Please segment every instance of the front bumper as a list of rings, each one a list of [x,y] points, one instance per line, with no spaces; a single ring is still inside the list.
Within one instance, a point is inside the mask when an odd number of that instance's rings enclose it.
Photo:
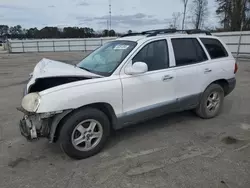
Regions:
[[[34,113],[30,113],[26,111],[21,107],[16,109],[21,112],[25,114],[24,115],[23,119],[20,120],[19,125],[20,131],[23,136],[29,140],[35,140],[39,138],[40,137],[44,137],[48,138],[51,143],[55,141],[56,137],[56,133],[57,127],[61,120],[68,114],[73,110],[58,111],[56,112],[44,113],[40,114]]]
[[[20,119],[19,125],[20,131],[23,136],[28,140],[34,140],[39,138],[40,137],[48,137],[49,135],[49,123],[48,125],[49,120],[47,119],[39,119],[39,117],[35,115],[30,115],[32,116],[25,115],[21,121]]]
[[[19,126],[21,134],[26,138],[29,140],[37,139],[38,138],[37,135],[36,127],[33,125],[32,124],[32,123],[28,118],[26,115],[22,120],[20,120]]]

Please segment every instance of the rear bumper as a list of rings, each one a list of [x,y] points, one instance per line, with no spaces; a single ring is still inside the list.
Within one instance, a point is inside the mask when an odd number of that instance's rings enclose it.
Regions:
[[[230,94],[235,88],[236,84],[236,78],[231,78],[233,79],[229,79],[227,80],[228,84],[228,88],[226,93],[224,94],[226,95]]]

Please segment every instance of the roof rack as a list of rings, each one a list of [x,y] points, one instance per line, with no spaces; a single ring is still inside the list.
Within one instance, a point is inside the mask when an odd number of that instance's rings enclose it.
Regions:
[[[120,37],[136,36],[137,35],[147,35],[147,37],[157,36],[158,34],[162,34],[175,33],[180,32],[184,33],[183,32],[187,34],[198,34],[203,33],[207,35],[211,35],[211,33],[209,31],[197,29],[184,30],[170,29],[157,29],[159,30],[154,30],[144,31],[140,33],[132,33],[126,34]]]

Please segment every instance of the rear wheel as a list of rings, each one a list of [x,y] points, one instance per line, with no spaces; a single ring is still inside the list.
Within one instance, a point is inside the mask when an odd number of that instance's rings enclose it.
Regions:
[[[101,151],[105,144],[110,133],[110,124],[108,119],[106,115],[102,111],[92,108],[88,108],[77,111],[67,118],[64,123],[60,133],[60,144],[63,151],[69,156],[76,159],[83,159],[94,155]]]
[[[196,109],[196,114],[200,117],[206,119],[212,118],[218,115],[220,112],[222,108],[224,99],[224,91],[222,87],[220,85],[216,84],[211,84],[204,92],[199,105]]]

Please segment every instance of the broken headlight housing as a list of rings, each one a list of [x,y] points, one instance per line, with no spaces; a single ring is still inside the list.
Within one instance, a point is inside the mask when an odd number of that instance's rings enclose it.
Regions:
[[[31,112],[36,112],[36,111],[38,108],[40,104],[41,98],[39,94],[37,93],[30,93],[23,97],[22,102],[22,106],[26,111]]]

